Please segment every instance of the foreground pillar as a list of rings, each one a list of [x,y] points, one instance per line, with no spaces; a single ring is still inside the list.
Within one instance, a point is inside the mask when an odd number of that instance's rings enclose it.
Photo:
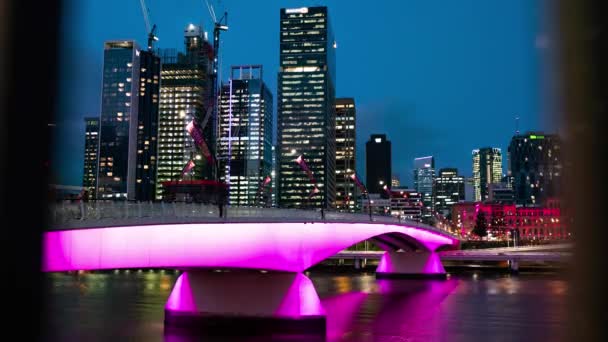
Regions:
[[[213,334],[232,335],[247,335],[271,333],[288,333],[325,334],[326,325],[325,312],[312,283],[305,275],[297,273],[262,273],[258,271],[233,271],[227,272],[189,271],[183,273],[177,280],[165,307],[165,326],[169,329],[186,329]]]
[[[437,253],[426,251],[420,251],[418,252],[388,252],[384,253],[376,270],[376,276],[379,278],[438,278],[442,279],[446,277],[446,272]]]

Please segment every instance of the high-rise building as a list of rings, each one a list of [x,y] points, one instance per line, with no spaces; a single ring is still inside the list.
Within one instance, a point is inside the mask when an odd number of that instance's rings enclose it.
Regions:
[[[271,199],[270,183],[272,170],[273,106],[272,94],[263,81],[263,68],[259,65],[250,65],[246,66],[233,66],[228,84],[222,84],[218,126],[219,130],[218,145],[219,172],[220,180],[224,181],[229,187],[229,203],[234,206],[247,206],[270,205]]]
[[[434,211],[434,187],[435,171],[434,158],[431,156],[414,158],[414,187],[421,195],[424,208],[423,209],[423,221],[428,220],[432,215]]]
[[[211,179],[214,165],[209,165],[208,160],[195,145],[192,138],[186,128],[191,121],[196,120],[206,125],[202,128],[203,135],[208,145],[209,151],[213,154],[215,144],[212,111],[215,101],[212,92],[212,61],[211,57],[212,47],[206,39],[200,26],[189,24],[185,30],[185,52],[178,52],[174,49],[160,50],[162,62],[161,81],[161,96],[159,122],[158,166],[156,192],[156,198],[161,200],[163,192],[162,182],[184,179],[200,180],[205,179]],[[195,165],[189,172],[185,172],[185,166],[192,160]]]
[[[385,195],[384,185],[390,186],[392,173],[391,146],[391,142],[387,140],[386,134],[372,134],[369,141],[366,144],[366,184],[368,192]]]
[[[502,154],[500,148],[484,147],[486,148],[477,149],[472,151],[474,188],[475,190],[475,202],[483,201],[487,200],[489,195],[488,190],[488,185],[494,183],[500,183],[503,176],[502,173]]]
[[[134,41],[109,41],[104,44],[104,56],[102,102],[100,121],[99,165],[98,169],[97,196],[102,199],[124,199],[146,201],[153,199],[156,176],[158,121],[160,70],[160,58],[151,52],[141,50]]]
[[[84,156],[83,179],[82,183],[84,188],[89,192],[89,198],[96,198],[96,194],[95,190],[97,181],[98,157],[99,139],[99,117],[87,117],[85,120],[85,137]]]
[[[401,185],[399,175],[395,174],[392,175],[391,184],[391,188],[399,188]]]
[[[336,209],[341,210],[354,211],[356,207],[356,192],[357,188],[351,177],[355,171],[356,159],[355,155],[356,143],[355,137],[356,111],[354,99],[350,98],[339,98],[335,100],[336,123],[336,197],[335,205]]]
[[[451,211],[452,205],[465,200],[465,180],[463,176],[459,176],[456,168],[441,168],[435,180],[435,210],[445,216],[447,216]]]
[[[522,135],[515,135],[512,139],[508,149],[509,173],[513,180],[513,187],[517,203],[526,205],[531,204],[542,204],[547,198],[556,197],[560,194],[560,187],[562,173],[561,146],[561,141],[559,136],[555,134],[544,134],[540,132],[529,132]]]
[[[465,201],[468,202],[474,202],[475,200],[475,195],[474,178],[472,177],[468,177],[466,178],[465,179]]]
[[[278,206],[278,187],[277,189],[278,184],[277,177],[278,177],[277,166],[277,152],[276,145],[272,145],[272,168],[271,175],[272,181],[271,179],[272,193],[272,198],[271,202],[273,208]]]
[[[280,9],[280,60],[277,89],[279,188],[279,207],[329,207],[335,202],[335,110],[334,106],[335,90],[335,44],[327,7],[304,7],[300,8]],[[302,169],[304,162],[309,169],[312,179],[308,176],[308,172]],[[301,163],[296,162],[300,156]]]

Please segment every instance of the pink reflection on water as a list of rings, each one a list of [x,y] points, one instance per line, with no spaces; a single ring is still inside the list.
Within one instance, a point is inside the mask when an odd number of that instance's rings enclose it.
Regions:
[[[360,309],[368,294],[364,292],[353,292],[322,299],[322,304],[327,314],[326,319],[327,329],[326,335],[329,341],[338,340],[344,336],[353,329],[353,324]]]

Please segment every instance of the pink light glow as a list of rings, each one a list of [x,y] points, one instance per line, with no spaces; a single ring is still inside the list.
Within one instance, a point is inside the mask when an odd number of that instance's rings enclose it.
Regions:
[[[193,295],[190,282],[188,277],[188,273],[183,273],[177,280],[165,306],[165,309],[175,311],[197,312],[197,307]]]
[[[354,244],[379,235],[394,233],[407,235],[417,240],[431,252],[443,245],[457,246],[458,241],[448,236],[418,228],[386,224],[348,223],[203,223],[101,228],[44,232],[43,240],[43,272],[127,268],[238,268],[301,272],[325,259]]]

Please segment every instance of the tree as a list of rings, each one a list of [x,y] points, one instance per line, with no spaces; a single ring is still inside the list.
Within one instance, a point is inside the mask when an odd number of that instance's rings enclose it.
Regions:
[[[487,225],[484,213],[480,211],[477,215],[476,222],[475,226],[472,232],[474,234],[482,238],[486,236],[487,236]]]

